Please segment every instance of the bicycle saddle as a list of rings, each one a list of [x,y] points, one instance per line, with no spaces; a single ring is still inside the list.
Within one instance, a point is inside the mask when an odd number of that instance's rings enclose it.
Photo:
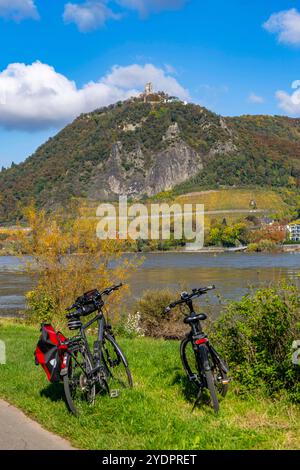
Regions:
[[[197,321],[203,321],[207,319],[207,315],[203,313],[201,314],[195,315],[191,315],[184,318],[184,323],[188,324]]]

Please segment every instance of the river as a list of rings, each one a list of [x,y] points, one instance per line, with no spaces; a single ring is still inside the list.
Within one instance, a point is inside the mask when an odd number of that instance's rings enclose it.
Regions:
[[[234,299],[238,299],[250,289],[268,285],[281,279],[287,279],[300,286],[300,253],[257,254],[237,253],[208,254],[196,253],[180,253],[168,252],[143,254],[144,262],[132,275],[130,283],[131,287],[131,296],[128,302],[129,308],[140,295],[147,289],[159,289],[168,287],[179,292],[185,289],[214,284],[217,288],[216,293],[222,297],[222,303]],[[25,307],[24,293],[32,288],[33,280],[21,270],[21,260],[11,256],[1,256],[0,261],[0,316],[14,316]],[[210,303],[215,306],[220,302],[215,294],[210,294]]]

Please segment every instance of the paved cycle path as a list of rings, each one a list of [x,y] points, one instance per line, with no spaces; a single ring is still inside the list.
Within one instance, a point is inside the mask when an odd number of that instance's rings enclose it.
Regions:
[[[0,450],[70,450],[74,449],[69,442],[45,430],[37,423],[26,416],[21,411],[0,399]]]

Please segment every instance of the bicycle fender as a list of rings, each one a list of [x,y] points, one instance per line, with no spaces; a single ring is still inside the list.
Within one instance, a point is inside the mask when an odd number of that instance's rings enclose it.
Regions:
[[[107,339],[108,339],[114,344],[116,348],[118,353],[124,362],[125,367],[128,367],[128,362],[124,354],[117,343],[114,337],[110,334],[106,334]]]
[[[198,346],[198,351],[201,369],[204,371],[202,372],[210,371],[211,369],[209,362],[208,355],[208,350],[206,344],[204,344]]]

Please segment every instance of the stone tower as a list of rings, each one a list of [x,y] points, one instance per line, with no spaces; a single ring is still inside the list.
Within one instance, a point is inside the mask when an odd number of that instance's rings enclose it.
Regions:
[[[148,95],[153,94],[153,84],[150,82],[146,84],[145,87],[145,95]]]

